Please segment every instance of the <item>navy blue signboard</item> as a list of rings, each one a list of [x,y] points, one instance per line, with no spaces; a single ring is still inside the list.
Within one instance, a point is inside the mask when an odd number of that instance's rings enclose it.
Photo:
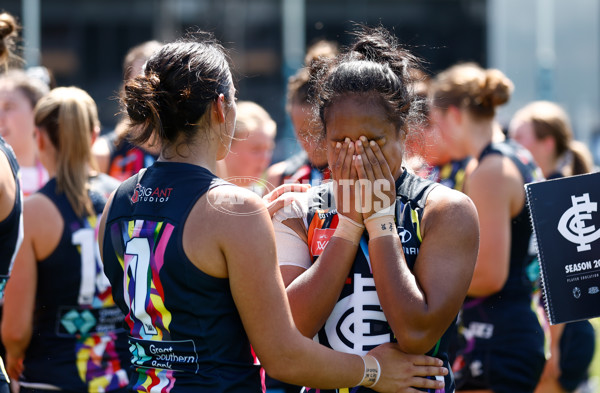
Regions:
[[[600,316],[600,172],[528,184],[525,186],[535,238],[537,244],[545,306],[551,324],[587,319]]]

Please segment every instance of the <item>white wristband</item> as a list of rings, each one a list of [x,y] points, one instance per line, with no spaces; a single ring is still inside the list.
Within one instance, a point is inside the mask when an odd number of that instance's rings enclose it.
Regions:
[[[364,365],[364,374],[359,386],[363,386],[371,388],[376,385],[380,378],[381,372],[381,368],[379,363],[376,358],[370,355],[366,355],[362,357]]]

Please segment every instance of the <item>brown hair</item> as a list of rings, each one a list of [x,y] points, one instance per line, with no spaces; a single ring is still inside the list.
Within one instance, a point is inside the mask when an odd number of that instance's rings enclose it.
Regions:
[[[43,96],[49,92],[49,88],[48,85],[38,78],[29,76],[25,71],[14,69],[0,75],[0,85],[7,85],[12,88],[20,90],[25,96],[33,109],[37,103]]]
[[[199,125],[203,121],[210,106],[220,94],[224,95],[228,102],[234,102],[231,94],[232,78],[225,50],[210,33],[198,32],[178,41],[164,45],[147,61],[144,74],[136,77],[126,83],[123,101],[129,116],[129,124],[133,132],[129,132],[132,142],[140,145],[157,137],[162,147],[176,142],[181,134],[188,143],[195,137]]]
[[[89,197],[87,184],[89,175],[89,168],[94,166],[91,151],[91,142],[94,128],[99,126],[96,104],[86,92],[76,87],[60,87],[52,90],[38,102],[35,108],[35,124],[41,131],[46,133],[57,151],[57,171],[56,176],[58,192],[64,192],[76,214],[81,217],[86,213],[91,215],[95,214],[92,203]]]
[[[16,39],[18,31],[20,28],[15,19],[12,15],[6,12],[0,13],[0,65],[7,70],[9,61],[14,56],[13,53]]]
[[[513,83],[500,71],[496,69],[484,69],[474,63],[464,63],[453,66],[437,75],[430,85],[430,93],[433,106],[444,110],[451,106],[467,109],[473,116],[487,119],[495,116],[497,107],[508,102],[513,90]]]
[[[362,95],[369,102],[382,106],[390,122],[394,124],[397,131],[405,134],[415,129],[414,125],[421,122],[423,115],[419,102],[423,100],[415,94],[413,77],[414,69],[420,69],[420,59],[401,47],[394,36],[382,27],[374,28],[358,25],[353,43],[348,50],[334,59],[321,58],[311,65],[311,75],[314,79],[314,107],[323,126],[323,137],[326,133],[325,112],[339,99],[351,94]]]
[[[511,123],[511,127],[527,122],[531,123],[536,139],[540,140],[549,137],[555,140],[555,158],[559,158],[564,157],[566,166],[563,171],[565,176],[588,173],[592,171],[593,167],[593,159],[591,154],[584,144],[573,139],[573,133],[569,117],[565,110],[557,104],[549,101],[536,101],[529,104],[516,112]]]
[[[293,105],[310,105],[309,95],[310,83],[310,76],[309,67],[313,61],[323,58],[327,58],[331,59],[337,57],[339,50],[337,43],[325,40],[319,40],[309,47],[305,56],[304,63],[304,67],[300,68],[297,72],[288,79],[287,92],[287,103],[286,108],[289,113]]]

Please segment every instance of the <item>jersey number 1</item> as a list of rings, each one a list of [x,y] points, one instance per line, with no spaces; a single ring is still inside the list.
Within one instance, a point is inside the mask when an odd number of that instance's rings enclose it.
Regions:
[[[146,299],[149,299],[150,285],[149,275],[151,251],[148,239],[144,238],[132,238],[127,244],[125,253],[133,257],[128,266],[132,273],[135,287],[131,308],[136,318],[142,322],[146,334],[151,335],[155,335],[158,333],[156,329],[152,324],[152,320],[146,309]]]

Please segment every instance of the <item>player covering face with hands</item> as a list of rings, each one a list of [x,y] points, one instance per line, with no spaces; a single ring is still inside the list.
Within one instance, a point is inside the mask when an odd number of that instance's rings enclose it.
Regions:
[[[478,248],[477,214],[471,201],[463,194],[420,178],[404,169],[402,163],[406,135],[419,120],[419,102],[411,87],[410,69],[417,66],[415,57],[398,46],[395,39],[384,29],[361,28],[356,34],[355,41],[348,51],[333,59],[314,64],[311,70],[315,83],[315,115],[322,125],[333,181],[296,195],[291,207],[277,212],[274,217],[279,262],[295,322],[301,332],[336,350],[363,355],[376,345],[394,342],[405,353],[434,355],[448,365],[448,347],[454,322],[471,280]],[[455,389],[452,374],[443,378],[446,386],[439,391],[451,392]],[[356,387],[356,392],[369,391],[368,387]]]

